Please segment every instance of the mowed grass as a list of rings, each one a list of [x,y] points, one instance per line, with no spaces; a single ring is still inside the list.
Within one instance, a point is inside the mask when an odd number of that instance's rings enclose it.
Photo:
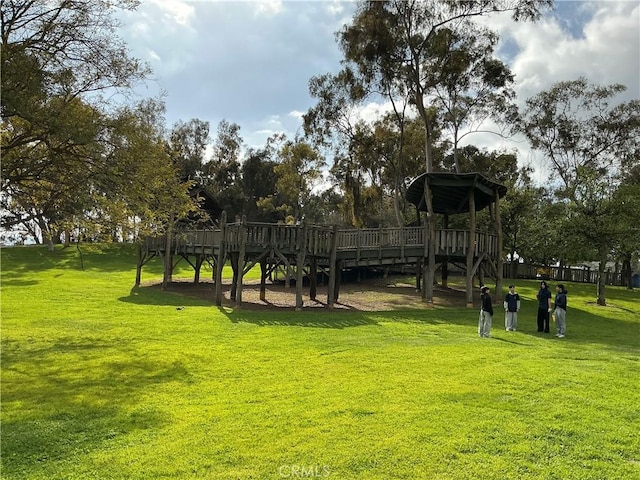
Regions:
[[[477,310],[446,308],[385,312],[220,309],[205,301],[163,292],[156,288],[133,288],[136,255],[130,246],[83,246],[84,271],[76,248],[48,251],[40,246],[2,249],[1,463],[3,479],[270,479],[293,478],[383,479],[640,479],[639,396],[640,292],[607,287],[608,307],[595,306],[595,286],[570,284],[566,339],[535,333],[535,282],[518,281],[523,301],[518,332],[504,332],[501,306],[497,306],[491,340],[477,338]],[[144,267],[143,280],[161,279],[161,267],[154,261]],[[190,277],[190,271],[182,268],[176,275]]]

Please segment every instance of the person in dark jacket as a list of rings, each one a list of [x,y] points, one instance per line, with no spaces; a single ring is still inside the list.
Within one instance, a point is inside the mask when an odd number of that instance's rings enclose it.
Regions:
[[[558,284],[556,288],[556,292],[554,306],[554,314],[557,332],[556,336],[560,338],[565,338],[566,324],[567,296],[567,292],[563,284]]]
[[[538,302],[537,321],[537,331],[542,332],[549,333],[550,328],[549,323],[550,323],[551,303],[551,293],[545,281],[540,282],[540,289],[537,295]]]
[[[517,316],[520,309],[521,303],[519,295],[515,290],[515,285],[509,285],[509,290],[506,295],[503,303],[505,311],[505,327],[506,331],[517,331]]]
[[[489,287],[483,286],[481,289],[481,307],[479,319],[478,333],[480,337],[489,338],[492,323],[493,309],[492,300],[490,296],[490,291]]]

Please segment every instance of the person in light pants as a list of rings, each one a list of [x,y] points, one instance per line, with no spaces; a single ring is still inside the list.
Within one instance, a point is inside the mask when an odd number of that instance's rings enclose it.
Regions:
[[[491,329],[493,312],[492,300],[489,293],[490,291],[489,287],[483,286],[481,289],[481,308],[479,318],[478,333],[480,337],[489,338]]]
[[[554,314],[556,325],[557,332],[556,336],[559,338],[564,338],[566,331],[566,320],[567,298],[567,292],[565,289],[563,284],[558,284],[556,288],[556,293],[554,305],[555,309]]]
[[[506,331],[517,331],[517,319],[518,313],[520,309],[521,304],[519,294],[515,292],[515,285],[509,285],[509,290],[505,297],[503,304],[505,311],[505,327]]]

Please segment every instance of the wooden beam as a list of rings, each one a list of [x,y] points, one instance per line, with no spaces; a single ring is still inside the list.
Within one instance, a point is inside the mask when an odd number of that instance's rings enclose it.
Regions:
[[[261,274],[260,291],[259,297],[262,302],[266,301],[266,279],[269,273],[268,265],[266,259],[262,259],[260,263],[261,270]]]
[[[235,304],[237,308],[241,307],[242,303],[243,284],[244,268],[246,251],[247,235],[247,231],[246,216],[243,216],[241,222],[239,233],[239,250],[237,263],[237,267],[238,275],[237,273],[236,297]]]
[[[337,261],[336,263],[337,253],[337,227],[335,224],[332,229],[330,244],[329,274],[327,294],[327,305],[330,309],[334,308],[335,295],[336,275]]]
[[[313,256],[310,261],[310,272],[309,277],[310,281],[309,296],[311,300],[316,300],[317,292],[317,259]]]
[[[466,301],[467,307],[472,308],[473,306],[473,280],[474,270],[473,263],[475,251],[476,233],[475,234],[476,226],[476,217],[475,202],[474,187],[472,186],[469,191],[468,197],[469,207],[470,228],[469,229],[469,241],[466,256]]]
[[[225,256],[225,249],[226,241],[225,243],[226,221],[227,215],[225,211],[223,211],[220,220],[220,242],[217,260],[215,267],[215,283],[216,287],[215,294],[215,303],[218,307],[222,305],[222,273]]]
[[[433,197],[430,184],[427,176],[424,183],[424,196],[427,207],[427,234],[426,238],[427,248],[427,262],[423,286],[424,292],[423,299],[429,306],[433,305],[435,273],[435,238],[436,234],[435,221],[435,214],[433,204]]]
[[[496,296],[500,302],[503,298],[503,264],[504,262],[502,253],[503,251],[503,235],[501,219],[500,198],[498,190],[496,189],[494,194],[495,212],[495,228],[497,236],[497,253],[495,269],[496,267]]]
[[[307,227],[303,223],[302,227],[298,231],[297,253],[296,260],[296,311],[302,310],[303,304],[302,294],[303,286],[303,278],[305,258],[307,243]]]

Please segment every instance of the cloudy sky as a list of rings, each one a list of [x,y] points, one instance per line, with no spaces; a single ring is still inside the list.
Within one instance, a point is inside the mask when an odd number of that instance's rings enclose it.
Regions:
[[[222,118],[241,125],[241,134],[247,145],[261,146],[273,132],[284,132],[291,136],[301,129],[301,115],[315,103],[308,93],[308,80],[315,75],[339,71],[341,55],[335,41],[335,32],[352,19],[355,3],[330,0],[303,1],[291,0],[222,1],[214,0],[143,0],[137,11],[122,16],[122,35],[133,55],[149,63],[154,71],[154,79],[139,91],[144,96],[155,96],[164,91],[169,127],[179,120],[187,121],[193,118],[210,121],[212,134]],[[585,76],[594,84],[622,83],[628,87],[623,99],[640,98],[640,1],[556,1],[555,11],[536,24],[515,24],[506,17],[492,18],[490,23],[501,35],[500,55],[511,67],[516,77],[516,89],[520,102],[557,82]],[[523,163],[537,161],[522,143],[506,141],[493,136],[474,135],[472,143],[489,148],[518,149]]]

